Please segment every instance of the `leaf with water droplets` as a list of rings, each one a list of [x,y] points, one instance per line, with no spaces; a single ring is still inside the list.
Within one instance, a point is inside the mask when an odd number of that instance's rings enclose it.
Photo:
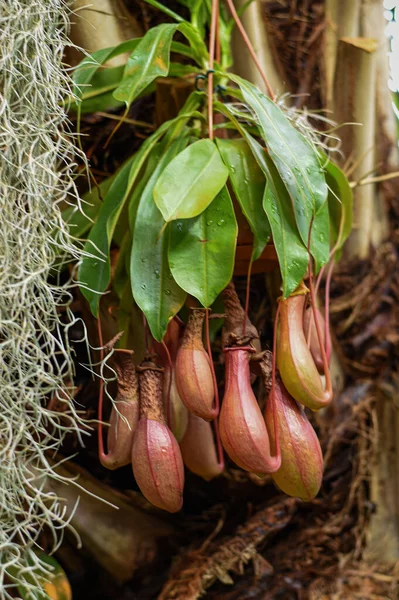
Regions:
[[[325,167],[326,180],[329,188],[328,202],[328,206],[330,217],[332,239],[337,249],[336,258],[339,258],[341,250],[352,229],[353,211],[353,197],[352,190],[346,177],[342,171],[337,165],[328,160],[325,155],[321,155],[321,159]]]
[[[273,162],[256,140],[246,133],[246,138],[253,154],[266,177],[267,182],[263,199],[263,206],[270,224],[273,236],[273,242],[277,252],[283,285],[283,297],[288,297],[296,288],[302,280],[308,268],[309,256],[306,248],[301,239],[295,220],[288,193]]]
[[[178,28],[178,24],[162,24],[148,30],[148,31],[134,50],[127,61],[122,81],[115,91],[113,95],[116,100],[123,101],[128,107],[139,94],[158,77],[167,77],[169,70],[171,45],[173,36]]]
[[[327,199],[327,187],[324,174],[320,166],[317,154],[305,137],[293,126],[278,106],[261,92],[252,84],[237,76],[231,74],[231,79],[238,84],[243,94],[245,102],[250,106],[258,119],[262,136],[270,156],[278,171],[282,180],[290,195],[299,232],[305,245],[308,245],[309,231],[313,217],[317,216]],[[317,262],[321,265],[328,252],[329,240],[328,235],[323,242],[318,239],[315,246],[316,237],[312,239],[311,252]]]
[[[320,270],[320,268],[328,262],[330,255],[330,225],[329,208],[328,203],[325,203],[314,218],[312,226],[311,237],[311,245],[312,255],[314,258],[314,270],[316,275]]]
[[[143,179],[150,175],[147,170],[143,176],[142,170],[147,160],[151,155],[153,151],[157,152],[156,145],[159,140],[169,129],[171,134],[165,141],[165,145],[171,143],[175,136],[181,134],[180,123],[185,123],[193,116],[198,114],[193,109],[198,99],[193,93],[187,101],[183,111],[187,108],[188,112],[182,112],[174,119],[164,122],[150,137],[146,139],[132,159],[119,171],[110,187],[98,212],[96,220],[91,230],[84,248],[86,254],[79,269],[79,281],[82,293],[89,302],[91,310],[94,316],[98,315],[99,300],[102,293],[106,290],[110,280],[110,247],[117,223],[120,218],[124,207],[128,199],[133,197],[143,184]],[[135,203],[131,202],[129,209],[131,224],[133,220]],[[141,179],[139,186],[134,187],[140,173]],[[188,138],[183,138],[185,145]]]
[[[153,200],[153,190],[155,183],[165,167],[169,162],[183,147],[187,143],[187,139],[183,138],[175,142],[161,158],[157,166],[142,193],[135,218],[130,268],[130,273],[133,297],[138,305],[145,314],[152,334],[157,341],[161,341],[171,318],[178,312],[184,303],[186,294],[170,276],[170,270],[168,262],[168,239],[170,234],[169,230],[163,231],[165,224],[163,217]]]
[[[266,183],[264,174],[258,165],[247,143],[244,139],[217,139],[216,141],[222,158],[229,170],[229,178],[241,209],[249,224],[254,237],[252,260],[256,260],[260,256],[271,237],[271,231],[268,219],[263,209],[262,202]]]
[[[194,218],[205,210],[225,184],[228,174],[228,170],[222,160],[215,144],[210,139],[203,139],[195,142],[175,157],[163,172],[154,189],[154,199],[166,222],[178,219]]]
[[[169,249],[169,258],[172,274],[178,284],[187,292],[198,299],[204,307],[209,307],[230,281],[233,273],[237,233],[237,225],[231,198],[225,186],[204,212],[196,217],[173,222],[171,228],[171,235]]]

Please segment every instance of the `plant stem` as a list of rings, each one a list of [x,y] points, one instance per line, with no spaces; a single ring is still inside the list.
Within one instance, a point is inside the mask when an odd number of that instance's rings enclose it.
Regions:
[[[277,333],[278,323],[280,311],[280,304],[278,301],[278,304],[274,322],[273,341],[272,369],[272,382],[271,389],[268,401],[271,399],[273,406],[274,438],[275,436],[275,455],[279,457],[280,451],[280,442],[279,438],[277,420],[276,397],[275,393],[276,371],[276,363],[277,341]]]
[[[102,422],[103,406],[104,384],[103,378],[101,374],[101,366],[104,360],[104,351],[102,331],[101,324],[100,313],[97,320],[97,327],[99,343],[100,363],[100,382],[98,404],[98,447],[100,456],[103,457],[105,456],[104,447],[104,443],[102,430],[103,420]]]
[[[252,267],[253,263],[253,260],[252,255],[251,257],[248,268],[246,286],[246,290],[245,307],[243,321],[243,335],[244,337],[246,333],[246,329],[249,307],[250,285]]]
[[[209,44],[209,61],[208,84],[208,133],[210,141],[214,139],[213,118],[213,75],[216,39],[217,26],[219,17],[219,0],[212,0],[210,33]]]
[[[171,403],[170,399],[171,395],[171,391],[173,372],[173,365],[170,353],[166,343],[163,341],[161,342],[166,354],[169,367],[169,378],[167,394],[166,411],[167,422],[169,427],[171,428],[172,420],[171,407]]]
[[[264,83],[271,99],[275,100],[276,96],[258,59],[252,44],[238,15],[234,5],[233,0],[226,0],[234,20],[255,64]]]
[[[206,342],[207,348],[207,352],[209,357],[212,376],[214,391],[215,401],[214,399],[216,417],[219,412],[219,394],[216,376],[215,370],[212,357],[212,353],[210,340],[209,321],[209,310],[210,309],[206,308],[205,329]]]

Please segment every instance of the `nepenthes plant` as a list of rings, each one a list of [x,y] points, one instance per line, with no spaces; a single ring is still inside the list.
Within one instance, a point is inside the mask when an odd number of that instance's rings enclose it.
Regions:
[[[84,210],[71,206],[63,213],[72,233],[85,241],[84,256],[79,269],[79,285],[94,317],[98,318],[99,342],[103,347],[100,308],[104,293],[113,292],[120,336],[113,349],[102,350],[102,365],[111,355],[118,382],[118,394],[113,403],[107,455],[99,426],[100,457],[103,465],[114,469],[131,461],[136,480],[147,500],[173,513],[180,509],[184,483],[184,466],[208,480],[223,471],[223,447],[236,466],[262,477],[270,473],[278,486],[288,494],[308,500],[318,494],[322,477],[322,451],[304,408],[316,411],[329,405],[334,397],[329,369],[331,351],[328,303],[330,278],[352,226],[352,192],[346,177],[330,156],[327,137],[310,126],[308,120],[275,95],[247,37],[233,3],[186,1],[191,16],[187,20],[155,0],[147,0],[172,20],[149,29],[143,37],[92,53],[79,64],[74,74],[77,117],[98,107],[126,109],[116,128],[122,127],[132,103],[153,91],[161,77],[183,82],[189,91],[178,112],[159,125],[112,177],[91,189]],[[282,295],[276,300],[273,354],[261,351],[258,332],[248,318],[252,268],[271,255],[280,277]],[[238,26],[261,73],[264,90],[231,71],[230,38],[233,27]],[[240,244],[238,240],[243,221],[251,230],[251,251],[246,262],[247,294],[242,307],[233,284]],[[212,353],[210,325],[214,312],[223,318],[221,340],[225,378],[218,382]],[[263,414],[250,382],[262,372],[268,396]],[[130,54],[124,66],[103,68],[107,61],[126,52]],[[323,300],[318,290],[324,277],[326,294]],[[100,408],[105,390],[101,381]],[[225,392],[219,401],[219,388]]]

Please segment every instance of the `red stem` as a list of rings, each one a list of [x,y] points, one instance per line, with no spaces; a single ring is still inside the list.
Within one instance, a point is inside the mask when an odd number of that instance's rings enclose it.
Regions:
[[[104,444],[102,430],[103,394],[104,388],[104,382],[101,373],[101,366],[103,362],[104,358],[104,353],[103,340],[101,326],[100,314],[98,317],[97,324],[98,335],[100,350],[100,385],[99,389],[98,410],[98,447],[99,455],[102,457],[106,456],[104,450]]]
[[[333,270],[335,265],[333,259],[329,266],[326,279],[325,294],[325,331],[326,351],[327,359],[329,360],[331,353],[331,349],[329,329],[329,313],[330,291],[330,287]]]
[[[206,308],[205,331],[207,348],[207,352],[209,357],[212,376],[214,390],[215,400],[215,407],[214,411],[216,417],[219,413],[219,395],[216,376],[212,356],[209,327],[209,310],[210,309]]]
[[[163,341],[161,342],[166,354],[169,366],[170,374],[168,386],[167,396],[166,411],[169,428],[172,424],[171,405],[170,398],[173,373],[173,365],[170,353],[166,343]]]
[[[311,303],[317,334],[320,349],[322,357],[324,373],[326,381],[326,391],[328,394],[332,394],[332,386],[328,362],[325,346],[322,339],[320,322],[318,316],[316,309],[316,297],[313,280],[312,265],[312,258],[310,250],[311,235],[314,219],[314,217],[312,217],[309,230],[308,243],[309,265],[309,284]],[[326,323],[328,322],[326,318]]]
[[[245,308],[243,322],[243,336],[245,336],[246,332],[247,321],[249,308],[250,285],[251,274],[253,261],[252,256],[251,255],[251,259],[249,265],[247,274],[246,289]]]
[[[242,23],[235,9],[234,5],[233,0],[226,0],[235,22],[246,45],[257,68],[265,85],[269,95],[272,100],[275,100],[276,97],[270,84],[256,55],[255,51]]]
[[[221,54],[220,35],[220,21],[218,17],[217,21],[216,32],[216,45],[215,58],[219,65],[220,64],[221,58]]]
[[[317,296],[318,292],[322,278],[325,268],[326,265],[325,265],[321,268],[316,281],[315,292],[317,298]]]
[[[209,139],[214,140],[213,117],[213,73],[216,42],[216,36],[219,13],[219,0],[212,0],[209,46],[209,60],[208,83],[208,127]]]
[[[275,392],[276,370],[276,361],[277,339],[277,334],[278,324],[280,309],[280,304],[278,304],[274,322],[273,343],[272,368],[272,380],[271,395],[273,414],[274,429],[275,443],[276,448],[275,449],[277,458],[280,454],[280,442],[278,432],[277,417],[276,396]]]
[[[316,309],[316,300],[313,277],[310,269],[309,271],[309,286],[311,299],[311,303],[317,334],[319,344],[322,357],[325,379],[326,377],[326,392],[332,394],[332,386],[327,356],[325,346],[323,343],[320,323]],[[326,317],[326,325],[328,321]]]

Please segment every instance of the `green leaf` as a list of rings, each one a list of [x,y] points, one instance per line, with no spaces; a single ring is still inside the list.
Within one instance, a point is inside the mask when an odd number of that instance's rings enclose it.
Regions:
[[[166,168],[159,179],[154,189],[154,199],[166,222],[177,219],[182,219],[195,217],[205,210],[225,184],[228,174],[228,170],[222,160],[215,144],[206,138],[192,144],[177,156]]]
[[[181,16],[167,7],[162,3],[161,3],[156,0],[145,0],[145,2],[158,9],[172,18],[179,22],[183,22],[184,20]]]
[[[113,91],[118,85],[122,78],[124,69],[123,65],[116,67],[101,69],[102,65],[113,58],[119,55],[133,52],[143,38],[135,38],[123,42],[117,46],[99,50],[84,58],[76,68],[73,74],[74,89],[74,93],[80,98],[89,100],[93,92],[97,96],[100,90],[104,93],[107,91]],[[172,42],[171,47],[171,51],[195,60],[194,54],[190,47],[180,42]],[[124,103],[118,102],[118,106]],[[114,103],[117,102],[114,98]]]
[[[252,260],[256,260],[262,253],[271,236],[271,229],[266,215],[263,209],[263,197],[266,183],[264,174],[258,165],[247,143],[244,139],[217,139],[216,141],[222,157],[229,170],[229,178],[236,197],[254,235],[254,239]]]
[[[123,75],[124,65],[110,68],[101,68],[92,76],[89,87],[82,88],[82,93],[80,97],[67,108],[75,113],[79,108],[80,114],[85,114],[93,112],[114,110],[123,106],[124,104],[114,99],[112,94],[121,81]]]
[[[342,248],[352,229],[353,213],[353,195],[352,190],[346,177],[339,167],[322,154],[322,159],[325,164],[326,181],[329,189],[328,202],[328,207],[330,216],[331,232],[333,243],[338,253]]]
[[[288,297],[297,287],[302,280],[308,268],[309,258],[308,252],[301,240],[295,221],[293,212],[290,206],[288,193],[274,164],[265,153],[265,173],[268,177],[263,202],[264,209],[268,217],[272,230],[274,243],[278,257],[283,286],[283,298]]]
[[[101,206],[84,248],[85,254],[79,270],[79,280],[82,292],[88,301],[93,315],[97,317],[100,294],[106,290],[110,279],[110,260],[109,251],[114,230],[126,198],[130,172],[139,157],[138,152],[131,161],[123,167],[115,178],[107,193]]]
[[[179,115],[186,115],[186,117],[176,119],[173,125],[169,129],[165,136],[165,142],[168,144],[182,134],[186,127],[188,120],[192,118],[195,114],[198,119],[205,120],[202,114],[198,112],[204,103],[205,99],[205,94],[202,92],[195,91],[190,94],[185,103],[180,111]]]
[[[233,273],[237,233],[238,229],[231,199],[226,187],[223,187],[213,201],[202,214],[191,219],[180,220],[172,223],[169,251],[169,263],[174,279],[184,290],[198,299],[204,307],[209,307],[230,281]]]
[[[266,177],[267,182],[263,199],[263,206],[271,227],[273,237],[273,241],[278,257],[283,286],[283,297],[288,297],[296,288],[302,280],[308,267],[309,259],[308,251],[301,239],[295,220],[293,211],[288,192],[282,181],[274,164],[262,147],[251,136],[245,132],[245,137],[259,165]]]
[[[115,178],[116,174],[114,174],[100,183],[98,187],[93,186],[91,190],[82,196],[82,210],[77,206],[71,206],[64,210],[62,213],[63,220],[69,225],[71,235],[77,238],[81,238],[89,230],[101,207],[102,202]]]
[[[189,43],[196,57],[197,62],[204,68],[207,64],[209,59],[209,55],[207,47],[204,42],[204,38],[200,36],[199,32],[196,29],[192,24],[187,22],[182,22],[184,23],[180,23],[178,28],[181,33],[185,36]]]
[[[302,241],[295,221],[291,202],[287,191],[273,163],[267,153],[236,119],[223,104],[216,102],[215,106],[218,111],[231,120],[237,130],[245,139],[260,167],[266,176],[267,184],[263,201],[263,205],[272,230],[273,240],[278,257],[283,283],[283,296],[286,297],[295,290],[302,279],[307,269],[309,260],[308,251]]]
[[[121,54],[132,52],[139,44],[142,38],[135,38],[123,42],[117,46],[105,48],[94,52],[89,56],[85,57],[76,68],[73,74],[73,81],[75,85],[74,92],[79,98],[83,95],[86,88],[98,70],[104,63]]]
[[[170,126],[182,119],[186,119],[188,115],[184,114],[162,124],[157,131],[144,142],[130,164],[130,168],[124,167],[118,174],[105,197],[95,223],[92,228],[84,249],[86,253],[79,270],[79,279],[81,286],[81,291],[88,301],[93,315],[97,317],[100,296],[107,288],[110,278],[110,245],[117,221],[127,200],[131,194],[135,182],[146,160],[158,141]]]
[[[312,256],[314,257],[314,271],[316,276],[320,270],[320,268],[328,262],[330,257],[330,222],[328,201],[321,208],[314,218],[312,225],[310,247]]]
[[[165,222],[159,210],[153,200],[153,188],[160,173],[171,159],[181,148],[182,140],[177,140],[166,152],[159,161],[156,171],[148,182],[142,194],[135,219],[130,268],[130,273],[133,297],[146,316],[153,337],[158,341],[162,341],[169,321],[179,311],[185,300],[186,294],[177,284],[174,280],[169,267],[167,254],[169,231],[163,231]]]
[[[202,37],[202,39],[205,39],[205,28],[208,22],[209,18],[209,13],[206,4],[203,0],[195,0],[190,3],[191,22],[193,26],[199,33]]]
[[[160,24],[147,32],[130,56],[126,65],[122,81],[114,93],[114,98],[120,101],[124,101],[129,107],[134,99],[158,77],[167,77],[169,70],[171,43],[173,36],[178,28],[178,24]]]
[[[307,245],[312,217],[317,214],[327,199],[327,187],[323,171],[320,167],[317,154],[302,134],[294,127],[276,104],[253,85],[237,76],[232,75],[231,79],[237,83],[242,91],[245,102],[250,106],[259,120],[262,136],[271,157],[291,197],[296,220],[303,242]],[[317,259],[318,248],[314,248]]]

